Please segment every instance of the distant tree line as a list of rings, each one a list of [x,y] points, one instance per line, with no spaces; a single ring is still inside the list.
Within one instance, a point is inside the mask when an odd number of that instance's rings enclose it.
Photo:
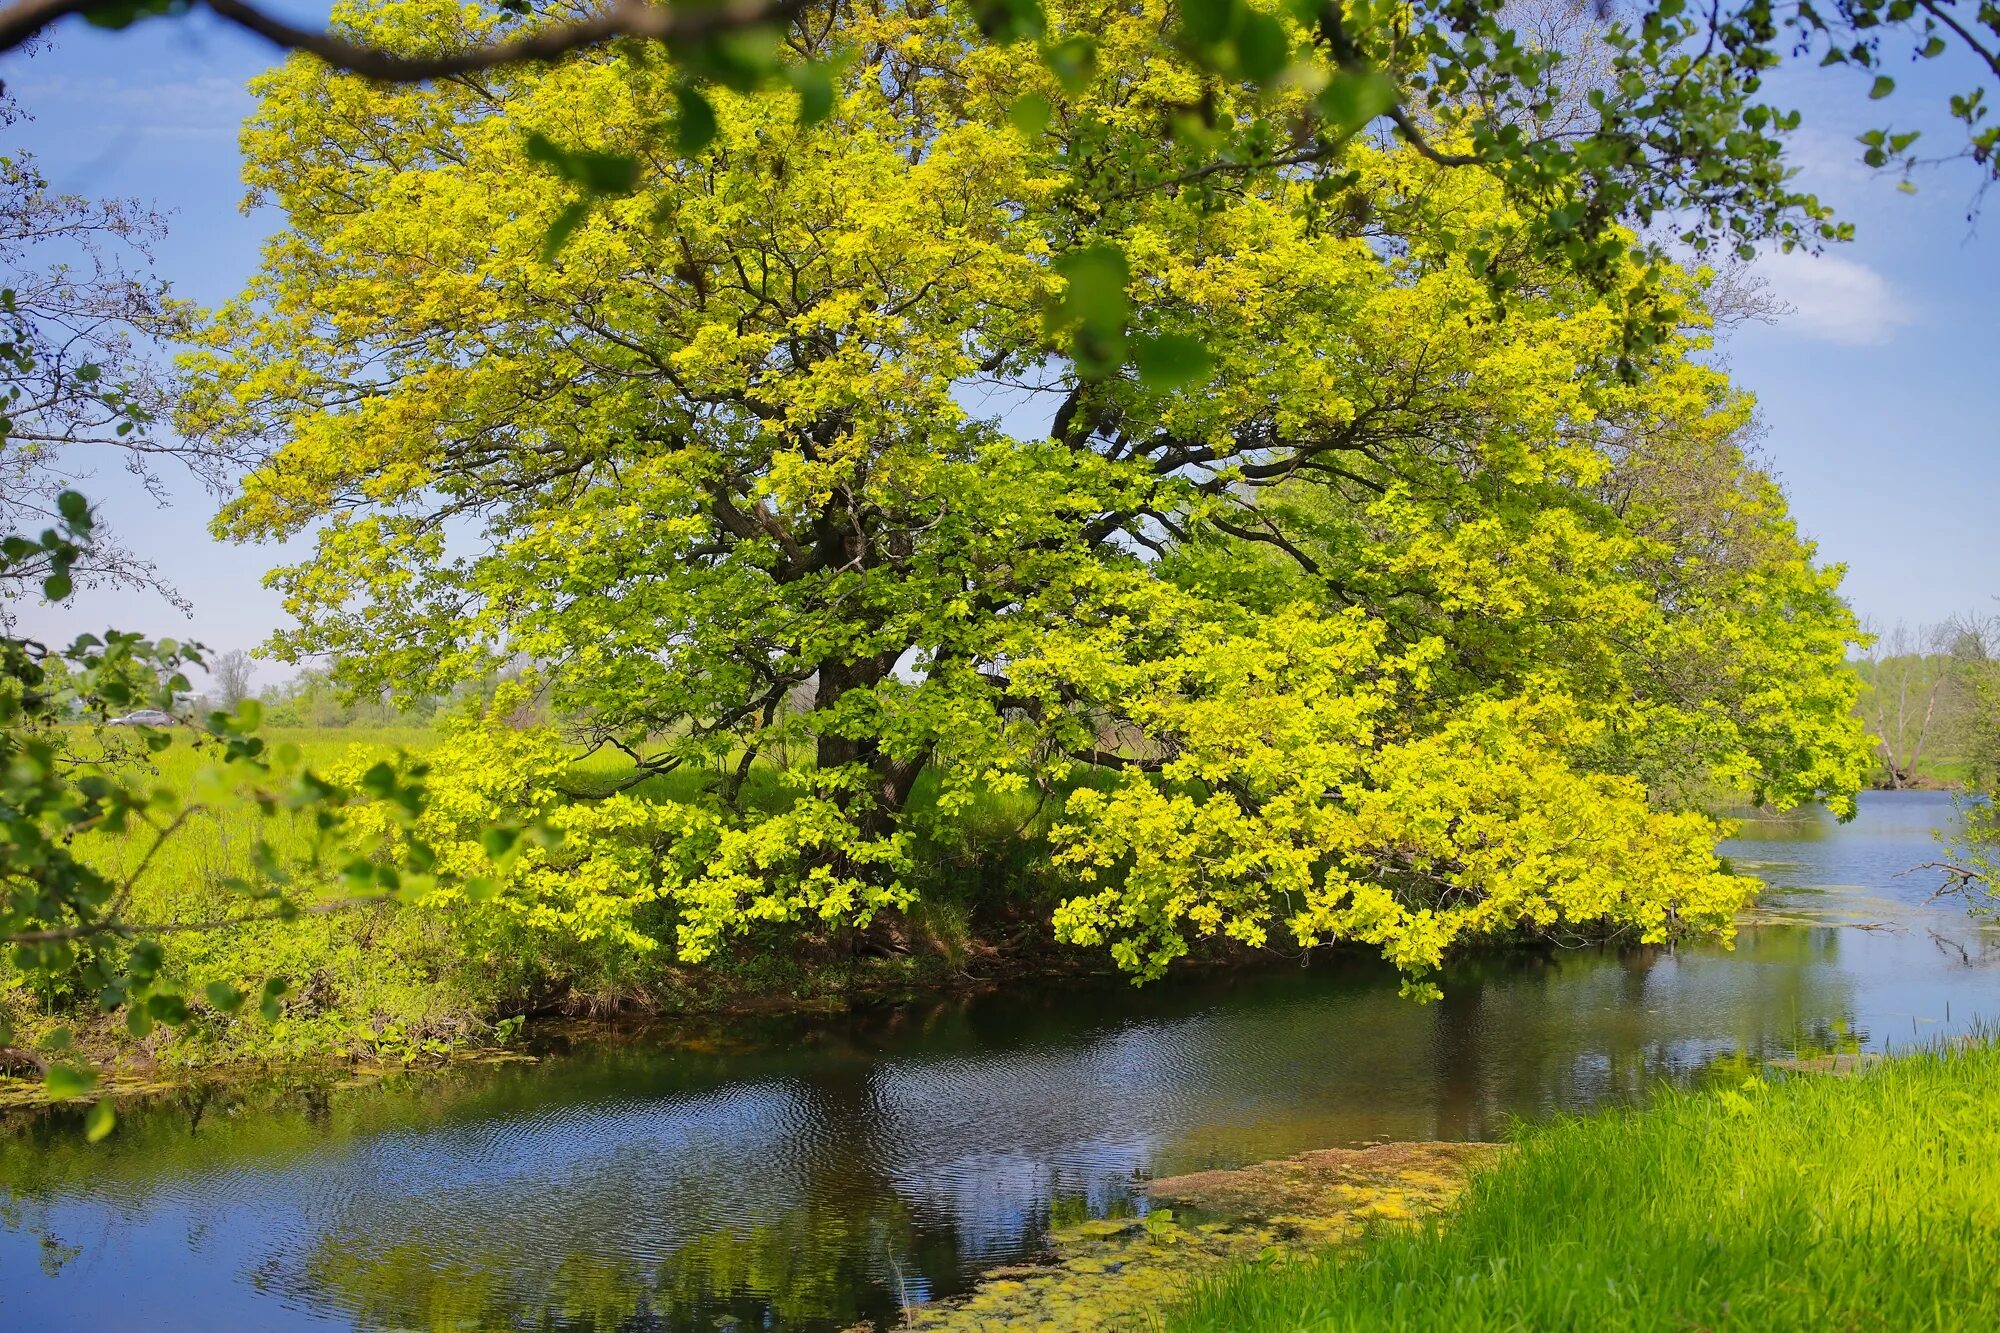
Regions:
[[[519,674],[518,668],[503,669],[465,683],[448,692],[402,696],[384,690],[355,692],[338,684],[338,666],[306,666],[282,682],[255,687],[253,659],[247,652],[235,650],[217,655],[208,664],[206,688],[188,698],[183,713],[198,718],[216,709],[234,713],[245,700],[256,699],[264,726],[332,729],[430,726],[441,713],[466,704],[488,704],[501,684]],[[545,720],[538,715],[523,722]]]
[[[1965,615],[1930,624],[1867,627],[1874,638],[1855,664],[1864,686],[1856,708],[1874,744],[1876,787],[1890,789],[1948,786],[1989,787],[2000,768],[2000,616]]]

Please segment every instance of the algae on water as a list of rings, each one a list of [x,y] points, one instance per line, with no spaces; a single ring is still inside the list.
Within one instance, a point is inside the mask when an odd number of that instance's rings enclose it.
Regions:
[[[1235,1170],[1208,1171],[1157,1180],[1146,1189],[1152,1208],[1142,1217],[1093,1219],[1058,1227],[1051,1233],[1049,1261],[994,1269],[971,1295],[959,1300],[907,1309],[905,1327],[951,1333],[1004,1328],[1062,1333],[1146,1327],[1152,1314],[1177,1297],[1191,1279],[1236,1262],[1278,1259],[1357,1238],[1370,1226],[1405,1222],[1446,1208],[1456,1200],[1470,1172],[1505,1150],[1497,1144],[1424,1142],[1317,1151]]]

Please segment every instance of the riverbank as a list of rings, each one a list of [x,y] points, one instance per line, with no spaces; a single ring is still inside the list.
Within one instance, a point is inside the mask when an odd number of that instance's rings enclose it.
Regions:
[[[1013,956],[977,940],[962,940],[951,950],[924,947],[833,960],[753,959],[747,965],[710,969],[663,969],[649,985],[616,993],[527,998],[484,1012],[462,1007],[414,1031],[383,1015],[360,1015],[316,1046],[277,1048],[259,1039],[271,1026],[254,1014],[216,1015],[196,1007],[192,1021],[178,1029],[156,1028],[147,1040],[132,1038],[121,1014],[17,1010],[8,1016],[16,1044],[0,1047],[0,1110],[52,1104],[43,1071],[54,1064],[85,1065],[99,1073],[91,1096],[147,1096],[200,1082],[292,1075],[307,1078],[331,1071],[363,1072],[517,1058],[522,1038],[562,1041],[574,1033],[605,1041],[624,1028],[640,1034],[667,1024],[694,1031],[743,1019],[791,1015],[836,1015],[860,1007],[926,999],[962,998],[1021,984],[1110,978],[1114,973],[1101,959],[1071,949]],[[1253,959],[1200,959],[1204,970],[1250,965]]]
[[[189,1087],[295,1078],[302,1083],[518,1059],[575,1045],[723,1049],[742,1044],[729,1034],[747,1022],[828,1020],[901,1007],[961,1003],[994,994],[1132,992],[1131,980],[1094,951],[1058,945],[1024,922],[1007,937],[961,936],[946,944],[892,928],[876,934],[899,947],[790,957],[754,956],[716,968],[662,968],[649,985],[611,994],[570,994],[484,1012],[461,1012],[437,1028],[418,1033],[379,1019],[340,1028],[340,1040],[315,1048],[274,1051],[252,1035],[272,1026],[253,1013],[219,1017],[197,1007],[191,1023],[134,1040],[119,1014],[16,1011],[11,1017],[15,1044],[0,1047],[0,1113],[80,1099],[50,1095],[42,1071],[57,1063],[90,1068],[97,1076],[86,1097],[145,1098]],[[1167,988],[1295,972],[1305,960],[1264,951],[1210,947],[1181,959]],[[1394,975],[1366,951],[1333,947],[1318,951],[1316,966],[1344,970],[1358,982]],[[1548,951],[1533,941],[1492,943],[1484,957]],[[46,1044],[50,1032],[62,1033],[59,1047]],[[286,1022],[300,1001],[286,1000]]]
[[[2000,1327],[2000,1292],[1991,1268],[2000,1222],[2000,1048],[1989,1040],[1880,1062],[1844,1076],[1777,1075],[1698,1093],[1664,1091],[1648,1108],[1567,1119],[1527,1135],[1517,1153],[1474,1178],[1460,1208],[1448,1217],[1377,1233],[1363,1245],[1290,1264],[1240,1266],[1202,1283],[1165,1321],[1170,1333],[1206,1333],[1210,1330],[1806,1328],[1946,1329]]]
[[[1121,980],[1011,986],[973,999],[863,1006],[841,1015],[774,1014],[652,1026],[632,1019],[528,1024],[512,1044],[539,1058],[358,1079],[346,1072],[233,1079],[122,1103],[112,1137],[91,1144],[81,1106],[0,1115],[0,1186],[21,1211],[0,1238],[8,1317],[27,1327],[84,1333],[130,1319],[129,1293],[173,1271],[177,1301],[157,1308],[164,1329],[384,1327],[772,1327],[834,1333],[865,1320],[890,1328],[912,1303],[942,1315],[1006,1267],[1026,1289],[1073,1227],[1129,1229],[1146,1209],[1146,1182],[1304,1155],[1328,1145],[1505,1139],[1511,1125],[1647,1102],[1667,1083],[1740,1083],[1768,1062],[1820,1051],[1875,1052],[2000,1018],[2000,930],[1925,899],[1931,887],[1898,872],[1933,853],[1948,799],[1864,796],[1859,819],[1753,823],[1726,854],[1758,865],[1788,923],[1743,929],[1735,947],[1504,952],[1453,967],[1437,1005],[1409,1004],[1390,973],[1344,965],[1220,972],[1136,988]],[[1156,1239],[1167,1260],[1202,1246],[1203,1208],[1154,1196],[1176,1215]],[[1829,922],[1866,916],[1896,929],[1831,929]],[[1175,1298],[1155,1287],[1144,1328]]]

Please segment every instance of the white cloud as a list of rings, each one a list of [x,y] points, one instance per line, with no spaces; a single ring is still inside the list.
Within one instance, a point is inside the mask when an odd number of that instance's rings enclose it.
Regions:
[[[1806,127],[1795,132],[1786,140],[1785,161],[1798,171],[1793,183],[1799,188],[1826,194],[1854,193],[1857,189],[1882,180],[1884,173],[1865,165],[1862,158],[1863,146],[1852,136]]]
[[[1790,308],[1778,321],[1780,328],[1795,335],[1849,345],[1878,345],[1890,342],[1898,329],[1913,322],[1914,314],[1906,300],[1887,279],[1865,264],[1829,252],[1815,256],[1801,250],[1786,254],[1773,252],[1760,256],[1753,269],[1769,281],[1772,293]]]

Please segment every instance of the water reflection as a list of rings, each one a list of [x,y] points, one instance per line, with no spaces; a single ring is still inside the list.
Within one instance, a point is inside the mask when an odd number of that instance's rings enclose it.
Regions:
[[[1392,978],[1354,964],[1186,982],[1138,992],[1117,984],[882,1010],[838,1022],[776,1021],[738,1027],[727,1045],[648,1038],[578,1046],[535,1065],[470,1068],[369,1086],[190,1091],[128,1114],[112,1141],[85,1146],[74,1114],[12,1119],[0,1139],[0,1175],[9,1199],[0,1234],[0,1326],[63,1329],[128,1322],[135,1297],[155,1302],[141,1322],[159,1328],[834,1328],[963,1289],[983,1267],[1033,1252],[1050,1217],[1133,1207],[1132,1186],[1146,1177],[1377,1138],[1492,1138],[1513,1119],[1641,1097],[1663,1078],[1688,1078],[1721,1056],[1782,1056],[1804,1039],[1893,1046],[2000,1015],[2000,955],[1994,934],[1923,898],[1934,885],[1896,873],[1933,855],[1932,830],[1951,813],[1942,797],[1872,797],[1851,826],[1810,819],[1750,823],[1729,853],[1773,882],[1767,915],[1788,923],[1748,928],[1736,949],[1585,951],[1483,957],[1456,971],[1440,1004],[1418,1009],[1397,999]],[[1865,917],[1880,930],[1828,923]]]

